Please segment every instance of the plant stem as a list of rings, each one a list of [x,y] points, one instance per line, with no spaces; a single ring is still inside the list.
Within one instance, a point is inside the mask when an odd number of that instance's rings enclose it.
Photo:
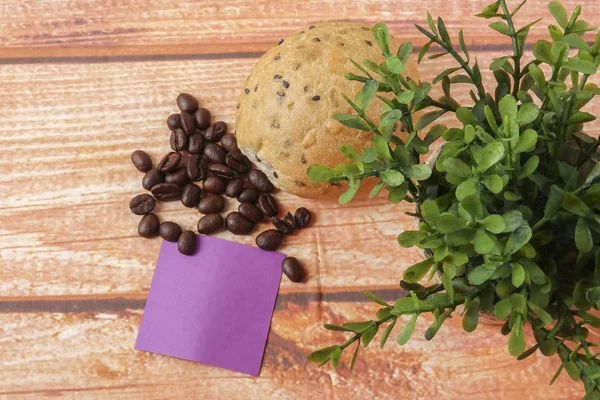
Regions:
[[[444,42],[437,37],[426,30],[422,28],[420,30],[424,35],[437,44],[445,50],[459,63],[462,68],[473,81],[473,83],[477,89],[478,93],[480,99],[485,99],[485,90],[481,82],[477,82],[473,69],[469,65],[452,47],[448,47],[445,42]]]
[[[357,334],[340,346],[343,350],[357,340],[361,338],[362,334],[361,333],[357,333]],[[397,316],[391,314],[377,321],[375,321],[375,323],[378,327],[382,324],[393,318],[397,318]]]
[[[508,25],[510,35],[512,42],[514,54],[513,58],[514,64],[513,81],[514,79],[513,90],[512,94],[515,98],[519,90],[520,78],[521,78],[520,63],[522,54],[519,48],[517,37],[511,15],[508,10],[505,0],[499,0],[505,14],[505,18]]]
[[[563,114],[558,137],[559,142],[564,143],[566,133],[567,125],[566,123],[571,116],[575,102],[576,97],[575,93],[571,93],[567,102],[565,110]],[[589,76],[588,74],[584,74],[577,88],[577,91],[582,90]]]
[[[457,108],[457,107],[454,106],[449,104],[444,104],[434,100],[430,97],[426,97],[426,101],[428,101],[430,105],[444,110],[452,112],[456,112]]]

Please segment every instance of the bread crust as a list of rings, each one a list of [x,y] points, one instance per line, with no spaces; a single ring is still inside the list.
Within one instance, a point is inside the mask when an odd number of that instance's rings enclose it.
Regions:
[[[260,58],[245,83],[239,99],[236,136],[239,148],[260,169],[266,174],[275,186],[292,194],[304,197],[337,197],[345,188],[346,184],[312,183],[306,175],[307,168],[314,164],[323,164],[331,167],[348,160],[338,151],[342,144],[347,143],[360,150],[371,145],[372,133],[351,129],[334,120],[332,116],[339,113],[355,113],[345,101],[342,94],[352,98],[362,87],[362,83],[345,79],[343,74],[350,72],[361,74],[351,62],[351,58],[358,62],[367,59],[380,64],[384,59],[373,37],[370,26],[361,23],[345,22],[328,22],[313,25],[291,35],[269,50]],[[366,114],[374,121],[378,121],[383,102],[374,101]],[[415,63],[408,61],[404,75],[418,81]],[[392,38],[390,46],[394,52],[399,46]]]

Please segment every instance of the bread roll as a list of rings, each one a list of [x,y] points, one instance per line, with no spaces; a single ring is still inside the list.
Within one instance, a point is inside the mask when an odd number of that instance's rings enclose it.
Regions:
[[[330,22],[313,25],[284,39],[262,56],[247,79],[240,95],[236,133],[239,149],[260,169],[264,172],[275,186],[292,194],[304,197],[337,197],[345,188],[346,183],[312,183],[306,175],[307,168],[314,164],[323,164],[332,167],[347,160],[340,152],[340,145],[347,143],[359,150],[371,146],[372,133],[351,129],[334,120],[332,116],[338,113],[355,113],[341,95],[344,94],[351,98],[363,87],[362,83],[345,79],[343,74],[350,72],[362,75],[349,59],[359,62],[366,58],[380,64],[384,59],[372,35],[371,27],[362,23],[342,22]],[[383,102],[374,100],[367,114],[373,121],[378,122]],[[415,64],[409,60],[404,75],[418,81]],[[395,52],[398,47],[397,41],[391,39],[390,49]]]

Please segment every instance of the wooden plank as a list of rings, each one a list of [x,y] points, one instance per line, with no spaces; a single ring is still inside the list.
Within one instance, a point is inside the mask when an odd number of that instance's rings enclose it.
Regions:
[[[409,344],[403,347],[396,345],[394,333],[383,351],[379,349],[376,342],[368,349],[361,351],[354,372],[347,371],[351,352],[343,356],[340,369],[336,372],[329,366],[319,368],[306,362],[305,357],[310,351],[329,344],[342,343],[345,335],[324,330],[319,326],[324,322],[340,323],[346,318],[369,319],[377,308],[371,304],[356,305],[353,301],[331,303],[280,301],[275,312],[260,377],[256,378],[209,366],[132,350],[141,317],[141,311],[126,311],[118,313],[34,314],[0,314],[0,353],[3,357],[0,372],[0,397],[9,399],[60,396],[67,398],[108,398],[123,397],[152,399],[175,398],[229,398],[234,399],[297,398],[300,391],[303,398],[350,398],[407,399],[442,398],[489,400],[504,398],[568,400],[582,397],[582,387],[563,374],[550,390],[547,385],[558,364],[558,359],[535,355],[523,361],[517,361],[506,352],[506,338],[498,334],[496,326],[483,325],[471,334],[462,331],[460,318],[449,320],[432,342],[426,342],[422,336],[431,320],[421,319]]]
[[[474,17],[489,1],[430,0],[426,5],[420,2],[403,2],[400,7],[395,0],[326,0],[311,0],[303,1],[237,0],[224,3],[218,0],[207,0],[191,4],[169,0],[133,1],[108,5],[102,0],[77,0],[69,2],[68,7],[50,0],[29,0],[21,1],[1,0],[0,5],[0,59],[19,59],[24,62],[51,57],[61,58],[104,57],[144,55],[160,58],[166,55],[206,54],[219,55],[252,51],[264,51],[279,39],[312,23],[331,20],[347,20],[374,23],[381,20],[387,21],[393,34],[403,40],[411,40],[420,45],[424,42],[423,36],[414,29],[413,23],[426,24],[425,13],[427,8],[435,17],[441,14],[454,37],[464,27],[467,41],[482,46],[510,46],[507,40],[486,27],[489,21]],[[520,12],[517,22],[522,25],[543,16],[546,22],[531,28],[531,42],[548,35],[545,27],[552,20],[545,4],[529,3]],[[578,3],[584,5],[584,18],[593,22],[600,13],[599,5],[593,0],[578,1],[570,0],[562,2],[570,12]]]
[[[0,143],[3,153],[0,163],[0,185],[4,192],[0,200],[0,256],[3,266],[0,270],[0,292],[5,296],[30,296],[107,293],[147,293],[160,240],[141,240],[135,235],[138,218],[127,210],[129,198],[141,191],[141,174],[130,165],[129,154],[138,147],[147,150],[156,160],[168,150],[168,131],[163,120],[175,108],[174,99],[179,91],[192,91],[219,117],[233,126],[236,96],[255,60],[237,59],[229,61],[227,69],[217,60],[95,64],[4,65],[0,67],[0,106],[4,112],[0,116]],[[360,285],[376,285],[380,288],[395,287],[403,269],[419,259],[416,251],[399,248],[395,239],[402,230],[411,229],[414,221],[402,213],[413,210],[409,204],[391,205],[384,198],[356,201],[344,207],[328,202],[301,199],[279,192],[277,196],[285,211],[304,205],[315,212],[315,225],[289,238],[281,250],[302,259],[309,273],[308,283],[298,286],[284,280],[282,291],[333,290]],[[196,212],[172,203],[158,206],[160,217],[177,221],[187,228],[193,228],[199,217]],[[422,65],[423,79],[430,79],[443,68],[443,59]],[[251,244],[254,236],[236,237],[223,231],[217,236]],[[490,52],[479,55],[482,66],[490,62]],[[468,94],[464,91],[457,96],[460,101],[467,101]],[[238,205],[235,201],[229,201],[229,210]],[[600,106],[596,104],[589,109],[597,113]],[[597,135],[598,128],[593,126],[590,133]]]

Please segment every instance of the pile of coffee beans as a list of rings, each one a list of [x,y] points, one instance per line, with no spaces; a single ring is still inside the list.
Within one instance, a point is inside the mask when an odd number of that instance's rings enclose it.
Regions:
[[[199,234],[211,234],[224,228],[236,235],[250,235],[258,223],[270,218],[275,229],[269,229],[256,236],[256,245],[263,250],[273,251],[280,247],[285,236],[294,233],[296,229],[306,227],[311,222],[311,212],[305,208],[299,208],[293,215],[288,211],[281,220],[279,205],[271,193],[276,189],[262,171],[254,169],[249,159],[240,151],[234,134],[228,132],[227,124],[222,121],[211,123],[211,114],[209,110],[200,107],[196,98],[186,92],[177,96],[177,105],[180,111],[167,117],[167,126],[171,132],[169,141],[171,149],[154,167],[150,156],[142,150],[132,152],[131,160],[136,169],[145,173],[141,186],[152,194],[140,194],[131,199],[129,206],[134,214],[143,216],[138,226],[138,234],[146,239],[160,236],[165,240],[177,243],[178,250],[183,254],[192,255],[196,250],[196,237],[193,231],[184,231],[177,223],[170,221],[161,222],[153,212],[157,201],[180,201],[185,207],[196,208],[202,215],[197,224]],[[282,266],[283,272],[294,282],[302,281],[305,274],[301,265],[294,257],[287,257]],[[220,214],[226,207],[226,198],[234,198],[240,203],[237,211],[230,212],[225,218]]]

